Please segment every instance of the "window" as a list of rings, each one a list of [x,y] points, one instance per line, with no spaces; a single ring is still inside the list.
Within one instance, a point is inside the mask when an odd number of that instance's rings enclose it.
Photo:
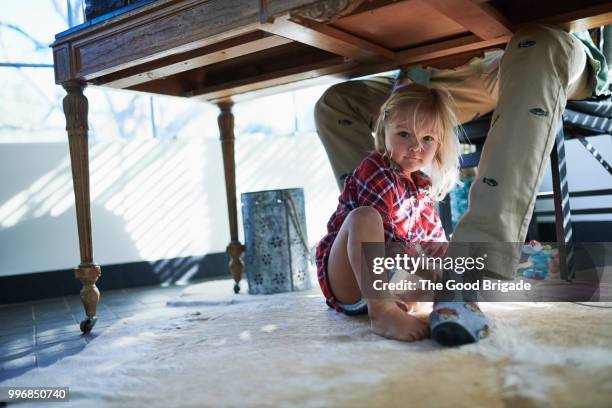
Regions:
[[[66,142],[65,121],[61,105],[66,91],[54,83],[52,51],[50,46],[56,34],[83,22],[84,0],[3,0],[0,21],[0,96],[4,106],[0,111],[0,143]],[[133,139],[218,138],[217,118],[219,109],[210,103],[174,97],[156,96],[142,93],[121,91],[90,86],[84,91],[89,103],[89,118],[90,138],[95,141],[129,140]],[[314,134],[313,109],[317,99],[330,84],[248,100],[234,105],[237,136],[246,136],[250,134],[287,135],[302,133]]]
[[[65,120],[61,106],[65,91],[54,83],[52,51],[49,45],[53,42],[55,34],[83,22],[83,0],[3,0],[0,21],[0,96],[4,106],[0,111],[0,141],[12,143],[66,141]],[[217,108],[211,104],[177,98],[153,96],[139,93],[116,91],[104,88],[88,87],[85,92],[89,102],[90,137],[94,140],[114,140],[140,138],[218,137],[216,121]]]

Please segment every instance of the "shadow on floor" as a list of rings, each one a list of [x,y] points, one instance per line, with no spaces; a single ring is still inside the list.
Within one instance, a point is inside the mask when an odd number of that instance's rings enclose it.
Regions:
[[[129,317],[139,311],[156,307],[165,307],[167,301],[183,290],[185,286],[147,287],[125,289],[103,292],[97,310],[98,320],[91,334],[83,335],[79,328],[79,323],[85,315],[79,296],[68,296],[25,303],[0,306],[0,383],[10,378],[16,377],[36,367],[48,366],[66,357],[84,351],[91,341],[102,334],[109,327],[121,319]]]

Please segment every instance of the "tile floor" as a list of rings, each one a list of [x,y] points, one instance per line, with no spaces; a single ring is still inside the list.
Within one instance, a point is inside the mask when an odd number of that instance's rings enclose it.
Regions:
[[[0,305],[0,382],[18,376],[35,367],[42,367],[50,365],[64,357],[81,352],[89,341],[103,333],[105,329],[118,319],[128,317],[135,312],[144,308],[164,307],[167,301],[181,292],[186,286],[172,286],[166,287],[150,286],[103,292],[97,311],[98,320],[92,334],[84,335],[80,332],[79,325],[84,316],[84,310],[78,295],[61,297],[17,304]]]

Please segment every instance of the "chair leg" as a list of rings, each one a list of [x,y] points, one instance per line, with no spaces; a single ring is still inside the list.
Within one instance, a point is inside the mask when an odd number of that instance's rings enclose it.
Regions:
[[[540,241],[538,226],[537,217],[534,210],[534,212],[530,221],[527,233],[527,241],[529,241],[533,240]]]
[[[556,136],[555,144],[551,153],[551,168],[553,183],[556,234],[559,252],[560,275],[562,280],[571,281],[574,277],[574,268],[573,233],[571,223],[571,215],[569,197],[569,190],[567,178],[566,160],[564,144],[564,134],[562,126]]]
[[[585,148],[602,166],[608,173],[612,175],[612,167],[602,156],[593,145],[588,142],[585,137],[579,137],[578,140],[582,143]]]
[[[453,232],[452,218],[451,199],[450,193],[445,196],[443,200],[438,203],[438,210],[442,225],[448,240]]]

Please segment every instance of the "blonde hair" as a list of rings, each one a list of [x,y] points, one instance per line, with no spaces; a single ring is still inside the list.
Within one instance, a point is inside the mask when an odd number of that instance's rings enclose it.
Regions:
[[[435,201],[441,201],[455,185],[462,185],[459,172],[460,144],[454,130],[459,124],[451,107],[452,99],[448,91],[442,88],[428,88],[417,84],[413,84],[399,89],[389,97],[381,107],[375,129],[375,144],[376,150],[389,160],[397,170],[399,166],[392,162],[390,155],[386,148],[385,139],[386,127],[402,115],[404,119],[413,121],[413,129],[424,128],[432,129],[438,142],[437,150],[432,161],[431,172],[432,187],[429,196]]]

